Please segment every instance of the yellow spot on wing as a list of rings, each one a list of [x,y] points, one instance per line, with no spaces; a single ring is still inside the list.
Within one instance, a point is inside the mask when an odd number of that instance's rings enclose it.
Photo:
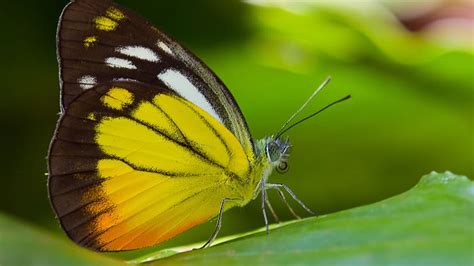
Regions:
[[[91,36],[84,39],[84,46],[87,48],[91,47],[97,40],[97,37],[95,36]]]
[[[112,31],[116,29],[118,25],[118,22],[115,21],[110,18],[102,16],[99,16],[94,19],[95,25],[98,30],[108,31]]]
[[[94,121],[96,121],[97,120],[95,114],[94,113],[90,113],[87,115],[87,119]]]
[[[102,103],[106,106],[112,109],[118,110],[122,110],[126,107],[133,103],[134,99],[132,93],[125,89],[117,87],[112,87],[107,93],[107,94],[102,96],[101,99]]]
[[[125,15],[118,9],[114,7],[111,7],[106,11],[106,15],[111,18],[118,21],[124,19],[125,17]]]

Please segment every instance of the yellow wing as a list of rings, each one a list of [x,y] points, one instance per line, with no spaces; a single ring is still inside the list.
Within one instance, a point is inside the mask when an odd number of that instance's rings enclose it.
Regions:
[[[144,84],[136,82],[114,82],[93,88],[83,93],[71,103],[59,123],[50,149],[49,160],[49,191],[51,201],[63,228],[74,242],[92,249],[106,251],[135,249],[160,243],[217,215],[223,197],[240,199],[229,203],[226,209],[247,201],[254,189],[250,183],[249,176],[254,158],[254,154],[247,154],[235,136],[222,124],[197,106],[166,89],[149,88]]]

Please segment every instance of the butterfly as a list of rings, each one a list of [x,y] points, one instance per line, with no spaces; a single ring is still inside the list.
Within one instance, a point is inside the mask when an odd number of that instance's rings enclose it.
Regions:
[[[63,230],[77,244],[98,251],[115,251],[130,250],[159,244],[197,225],[217,217],[215,230],[204,246],[209,246],[220,231],[222,213],[231,208],[244,205],[261,195],[264,218],[268,230],[266,206],[274,213],[266,194],[267,189],[275,189],[285,200],[285,191],[304,208],[311,212],[286,185],[267,183],[268,178],[275,168],[285,169],[290,150],[290,141],[281,137],[283,130],[277,135],[254,141],[241,111],[232,95],[219,78],[200,60],[177,42],[140,16],[108,0],[76,0],[69,3],[62,12],[57,30],[57,49],[60,74],[61,100],[61,114],[50,146],[48,158],[48,185],[50,201]]]

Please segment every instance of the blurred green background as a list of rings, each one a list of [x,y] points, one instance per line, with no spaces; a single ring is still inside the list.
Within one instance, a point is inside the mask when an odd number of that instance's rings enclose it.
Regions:
[[[327,76],[332,76],[333,81],[304,112],[308,114],[335,99],[351,93],[354,98],[289,131],[293,146],[289,172],[283,175],[275,173],[270,182],[286,183],[309,206],[320,215],[377,201],[402,192],[414,185],[422,175],[434,171],[450,170],[458,174],[474,176],[473,100],[474,90],[474,45],[473,18],[467,14],[474,10],[473,5],[463,1],[337,1],[332,4],[328,1],[207,1],[139,1],[117,1],[144,16],[193,51],[208,64],[227,85],[237,100],[256,139],[273,134]],[[4,25],[1,44],[2,59],[1,70],[3,83],[0,104],[1,145],[1,176],[0,211],[27,221],[64,237],[49,205],[46,187],[46,159],[48,147],[58,116],[59,90],[55,49],[56,24],[61,10],[68,1],[10,1],[0,12],[0,22]],[[221,236],[264,226],[258,202],[252,202],[249,206],[232,210],[224,215]],[[173,245],[205,240],[211,232],[215,223],[207,223],[166,243]],[[292,218],[276,195],[270,194],[271,199],[282,219]]]

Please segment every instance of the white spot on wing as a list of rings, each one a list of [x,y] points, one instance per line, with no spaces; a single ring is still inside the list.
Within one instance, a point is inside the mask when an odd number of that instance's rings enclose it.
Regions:
[[[149,48],[144,47],[140,46],[127,46],[123,47],[120,47],[116,49],[116,51],[125,55],[152,62],[156,62],[160,61],[158,56],[154,51]]]
[[[136,79],[126,78],[120,77],[122,78],[113,78],[113,81],[120,81],[118,82],[122,81],[137,82],[137,81]]]
[[[109,67],[118,68],[137,69],[137,67],[129,60],[120,58],[112,57],[108,57],[110,58],[106,58],[105,62]]]
[[[165,52],[171,55],[174,55],[172,51],[164,42],[160,41],[158,41],[157,45],[159,45],[157,46]]]
[[[96,77],[88,75],[84,75],[86,76],[83,76],[78,79],[78,83],[79,83],[81,88],[84,90],[90,89],[96,85],[97,81]]]
[[[178,94],[187,100],[195,104],[204,110],[212,116],[222,123],[221,119],[213,108],[204,96],[190,81],[186,76],[182,74],[178,71],[173,69],[168,69],[158,75],[158,78],[162,81]]]

